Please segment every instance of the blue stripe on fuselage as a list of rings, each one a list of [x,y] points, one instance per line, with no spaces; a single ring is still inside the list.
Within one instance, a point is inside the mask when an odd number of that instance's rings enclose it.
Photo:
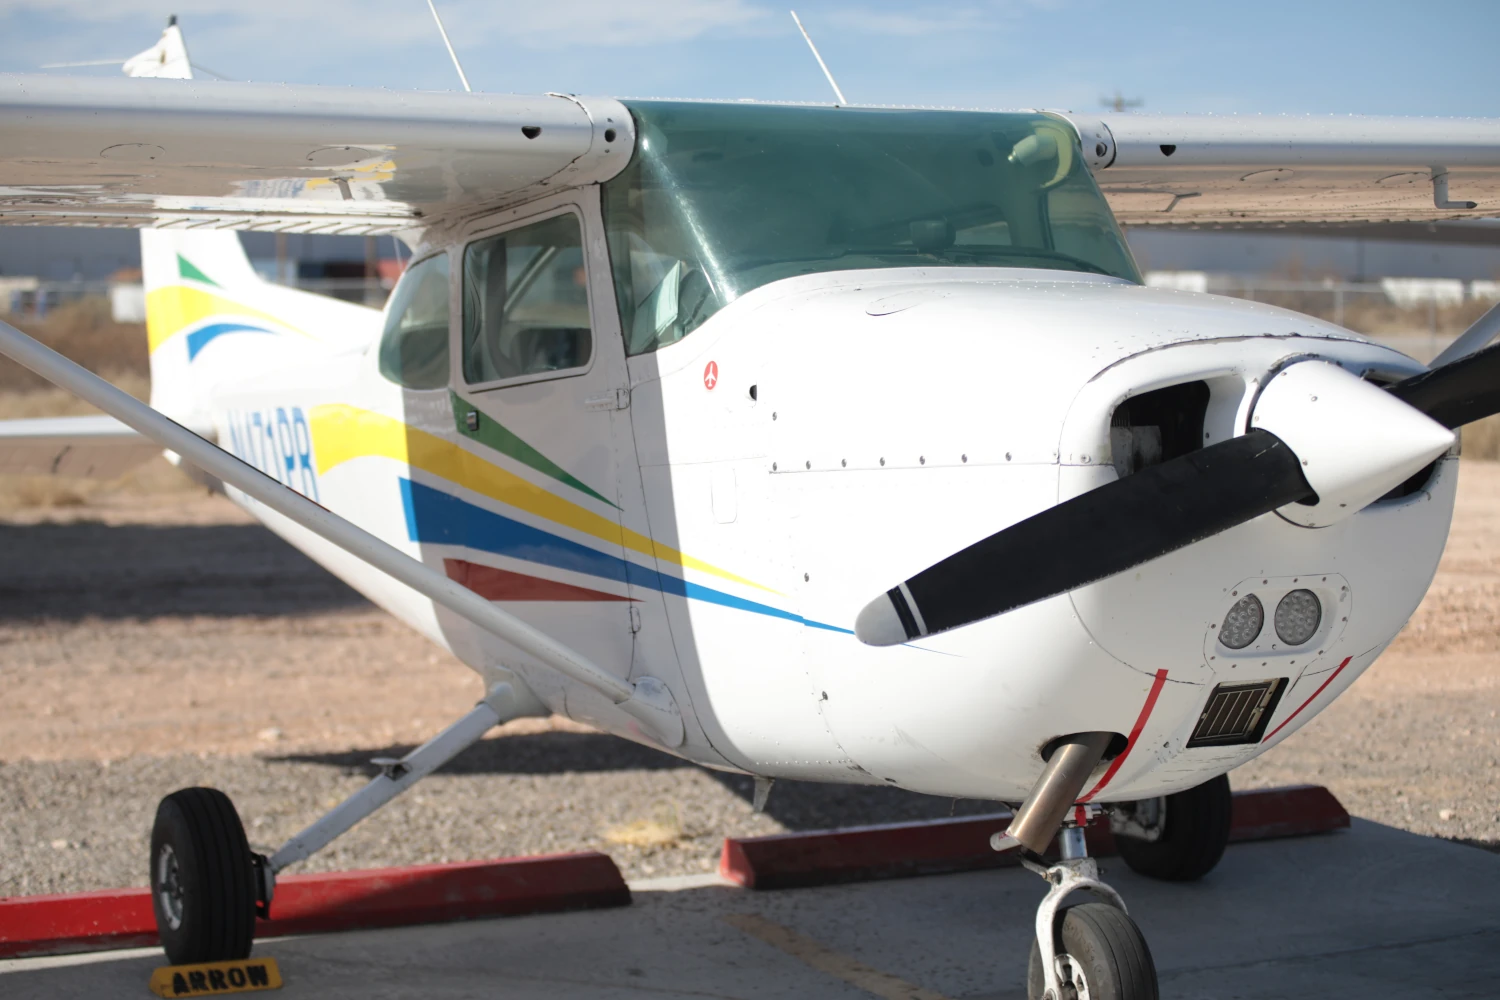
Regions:
[[[264,327],[239,323],[226,322],[208,325],[189,333],[186,338],[189,362],[195,359],[197,354],[211,341],[222,335],[233,333],[253,333],[270,334],[274,332]]]
[[[622,582],[626,582],[630,566],[626,561],[476,506],[439,490],[402,478],[400,482],[410,540],[421,542],[464,546],[517,559]]]
[[[795,613],[744,599],[669,575],[599,551],[485,509],[428,486],[403,478],[399,479],[409,538],[414,542],[462,546],[512,558],[630,584],[668,594],[799,623],[816,628],[851,634],[850,630],[803,618]]]

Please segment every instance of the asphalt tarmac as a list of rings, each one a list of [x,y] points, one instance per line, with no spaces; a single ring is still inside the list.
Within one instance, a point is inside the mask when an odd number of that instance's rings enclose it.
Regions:
[[[1045,886],[1025,870],[1008,869],[825,888],[756,893],[716,884],[710,876],[638,884],[629,908],[278,940],[258,944],[256,954],[276,957],[286,981],[281,998],[413,998],[486,997],[604,1000],[648,998],[884,998],[888,1000],[1008,1000],[1022,997],[1032,917]],[[1105,876],[1121,892],[1154,951],[1164,998],[1258,1000],[1341,997],[1420,998],[1492,998],[1500,994],[1500,856],[1357,819],[1350,830],[1324,836],[1232,846],[1211,876],[1197,884],[1152,883],[1113,861]],[[144,950],[0,963],[0,995],[18,1000],[64,997],[140,997],[161,953]]]

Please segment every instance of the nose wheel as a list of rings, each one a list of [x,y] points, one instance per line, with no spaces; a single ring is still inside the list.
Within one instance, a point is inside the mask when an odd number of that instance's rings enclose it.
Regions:
[[[190,787],[170,794],[160,802],[151,834],[151,892],[159,937],[170,962],[175,965],[242,959],[250,955],[257,908],[257,866],[239,818],[230,800],[220,790]]]
[[[1063,862],[1042,872],[1053,885],[1039,908],[1028,968],[1027,991],[1029,1000],[1159,1000],[1158,983],[1152,955],[1139,928],[1127,913],[1117,892],[1097,880],[1097,868],[1091,858]],[[1091,891],[1106,901],[1061,906],[1064,897],[1079,889]]]

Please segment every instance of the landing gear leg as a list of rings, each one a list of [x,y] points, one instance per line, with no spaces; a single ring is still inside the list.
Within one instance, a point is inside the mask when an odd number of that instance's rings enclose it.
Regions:
[[[1005,832],[990,841],[996,851],[1019,847],[1022,863],[1048,881],[1050,888],[1038,908],[1028,978],[1029,1000],[1158,1000],[1157,976],[1148,946],[1117,892],[1099,880],[1098,864],[1088,856],[1084,828],[1101,811],[1096,807],[1075,804],[1086,778],[1102,758],[1113,735],[1108,733],[1083,733],[1059,741],[1043,773]],[[1101,901],[1063,907],[1064,899],[1078,889],[1094,893]],[[1062,858],[1050,866],[1040,857],[1057,834]]]
[[[308,857],[482,737],[494,726],[524,713],[510,683],[496,684],[474,709],[431,740],[399,760],[376,760],[383,772],[268,858],[251,853],[239,818],[230,800],[220,791],[203,788],[184,789],[166,797],[159,806],[151,843],[151,888],[158,931],[169,961],[175,965],[242,959],[250,954],[256,916],[269,918],[277,872]]]

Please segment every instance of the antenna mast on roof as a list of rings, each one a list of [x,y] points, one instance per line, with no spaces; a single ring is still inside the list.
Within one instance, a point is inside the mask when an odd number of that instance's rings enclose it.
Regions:
[[[433,0],[428,0],[429,7],[437,25],[438,29],[466,92],[473,92],[470,84],[453,47]]]
[[[847,105],[848,103],[810,36],[793,9],[790,14],[802,34],[834,92],[839,105]]]

